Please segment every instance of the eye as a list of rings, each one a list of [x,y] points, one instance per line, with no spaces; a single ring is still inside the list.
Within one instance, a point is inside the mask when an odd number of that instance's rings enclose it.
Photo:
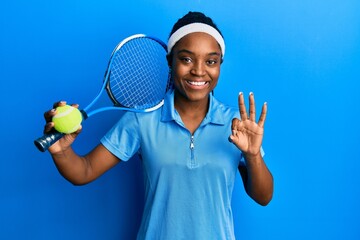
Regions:
[[[212,59],[211,59],[207,61],[207,65],[211,65],[209,66],[217,64],[218,60]]]
[[[182,62],[189,63],[193,62],[191,61],[193,60],[189,57],[184,57],[180,58]]]

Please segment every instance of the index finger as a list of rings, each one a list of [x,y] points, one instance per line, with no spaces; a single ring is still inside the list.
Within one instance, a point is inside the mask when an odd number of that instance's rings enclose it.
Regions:
[[[47,123],[52,121],[52,118],[55,114],[55,109],[51,109],[51,110],[45,112],[44,115],[45,120]]]
[[[248,118],[247,115],[245,103],[243,94],[244,93],[240,92],[238,97],[238,101],[239,109],[241,120],[246,120]]]
[[[64,106],[68,103],[65,101],[57,101],[59,102],[55,102],[53,105],[53,109],[54,108],[61,106]]]
[[[52,121],[52,117],[56,114],[56,110],[55,110],[57,107],[66,105],[66,101],[58,101],[53,104],[53,108],[51,110],[47,111],[44,113],[44,117],[46,122],[50,122]]]

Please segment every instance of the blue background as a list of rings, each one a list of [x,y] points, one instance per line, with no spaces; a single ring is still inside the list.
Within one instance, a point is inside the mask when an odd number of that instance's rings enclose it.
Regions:
[[[40,153],[34,147],[33,140],[42,134],[44,120],[42,116],[44,111],[51,108],[53,102],[63,99],[85,106],[96,94],[100,86],[108,58],[116,43],[131,34],[146,33],[166,40],[173,23],[190,10],[203,11],[214,19],[225,36],[227,50],[219,84],[215,92],[216,96],[224,102],[236,106],[238,91],[255,93],[258,111],[262,102],[267,101],[269,106],[264,139],[265,159],[275,178],[275,190],[272,202],[266,208],[257,205],[245,195],[241,180],[237,178],[233,200],[236,234],[239,239],[360,239],[360,190],[359,105],[360,55],[360,2],[356,0],[295,0],[291,1],[279,0],[180,1],[152,0],[113,1],[73,0],[42,0],[22,1],[2,1],[0,9],[0,85],[1,89],[0,188],[0,239],[134,239],[140,221],[143,200],[141,168],[138,159],[117,165],[95,182],[82,187],[76,187],[65,181],[58,173],[48,153]],[[75,143],[75,149],[81,154],[89,151],[120,116],[120,112],[107,112],[93,117],[84,123],[84,130]]]

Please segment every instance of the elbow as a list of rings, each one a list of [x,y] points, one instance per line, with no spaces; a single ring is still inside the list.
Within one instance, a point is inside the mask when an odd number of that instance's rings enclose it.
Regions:
[[[248,196],[258,204],[262,206],[266,206],[270,203],[272,199],[272,194],[273,196],[272,192],[271,192],[267,194],[255,194],[247,192]]]
[[[262,206],[266,206],[271,202],[272,198],[272,193],[268,195],[261,198],[262,199],[255,200],[258,204]]]
[[[83,186],[87,184],[86,182],[74,181],[70,181],[70,183],[74,186]]]
[[[83,186],[92,181],[89,181],[84,179],[78,178],[70,178],[63,176],[66,180],[74,186]]]
[[[270,179],[260,193],[259,191],[257,195],[258,196],[256,201],[259,205],[263,206],[267,206],[271,201],[273,197],[274,187],[274,181],[272,175]]]
[[[256,202],[262,206],[267,206],[271,201],[273,197],[273,184],[272,182],[271,186],[268,187],[266,191],[265,191],[260,195],[261,197],[257,199],[259,200]]]
[[[267,206],[271,201],[273,197],[273,184],[271,184],[271,185],[264,189],[255,191],[247,191],[247,194],[257,203],[262,206]]]
[[[82,186],[86,185],[91,182],[93,181],[91,180],[80,179],[76,179],[70,180],[68,179],[69,182],[74,186]]]

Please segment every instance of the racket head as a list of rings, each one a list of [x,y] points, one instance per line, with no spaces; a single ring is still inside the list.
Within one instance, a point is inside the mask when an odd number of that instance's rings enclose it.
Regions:
[[[130,110],[147,112],[155,109],[162,105],[164,97],[167,91],[171,86],[170,73],[166,55],[167,55],[166,44],[157,38],[141,34],[136,34],[125,39],[117,45],[113,52],[109,62],[108,68],[105,75],[106,86],[106,90],[115,107],[124,107]]]

